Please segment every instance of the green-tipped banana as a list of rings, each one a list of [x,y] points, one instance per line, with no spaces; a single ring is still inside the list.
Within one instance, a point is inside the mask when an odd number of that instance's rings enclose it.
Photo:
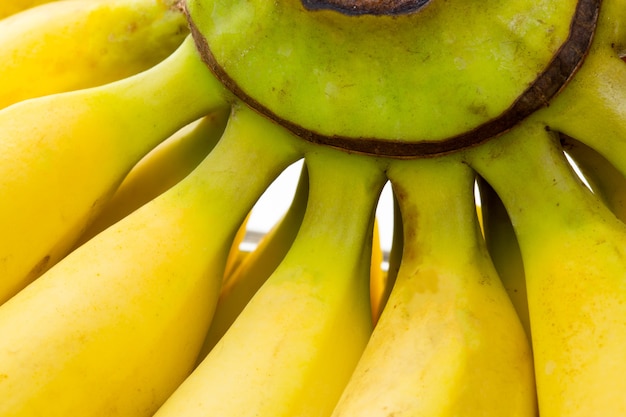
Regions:
[[[530,346],[518,318],[489,258],[478,224],[473,193],[474,173],[457,159],[442,159],[433,160],[395,161],[387,171],[401,210],[404,228],[404,249],[400,269],[389,299],[364,353],[334,412],[332,417],[441,416],[536,416],[536,403]]]
[[[77,244],[81,244],[167,190],[184,178],[204,159],[217,143],[224,130],[229,113],[224,109],[205,116],[183,127],[151,151],[137,163],[125,177],[108,201],[104,203],[100,211],[82,235]]]
[[[259,196],[285,167],[299,158],[291,137],[244,108],[234,112],[221,142],[190,176],[162,195],[131,214],[79,248],[10,300],[0,307],[0,413],[3,417],[66,416],[150,416],[192,370],[217,299],[227,254],[237,229]]]
[[[521,250],[524,265],[540,413],[542,417],[560,417],[617,416],[626,414],[625,379],[626,365],[621,359],[626,341],[626,228],[582,182],[568,163],[560,146],[558,136],[546,130],[542,123],[535,120],[468,154],[467,160],[497,192],[510,215]]]
[[[308,176],[306,167],[303,166],[293,199],[288,209],[282,217],[263,237],[253,252],[249,254],[231,274],[226,275],[215,312],[207,335],[198,360],[200,362],[215,346],[258,290],[278,266],[292,245],[303,219],[308,197]]]
[[[110,1],[64,0],[54,2],[30,9],[0,21],[0,81],[0,108],[29,98],[101,85],[144,71],[164,59],[178,47],[188,33],[185,19],[173,0],[116,0]],[[3,0],[8,4],[14,0]]]
[[[501,281],[509,296],[515,308],[528,337],[531,337],[524,268],[519,246],[511,221],[502,202],[493,188],[480,177],[477,184],[479,184],[483,230],[488,250]]]
[[[217,109],[225,107],[223,91],[200,60],[189,37],[174,54],[152,69],[123,80],[95,88],[49,96],[21,102],[0,111],[0,237],[0,304],[14,294],[65,255],[93,217],[134,165],[153,148],[183,126]],[[185,107],[184,113],[171,110]]]
[[[154,416],[158,417],[181,416],[254,416],[259,417],[328,416],[361,354],[372,329],[369,299],[369,271],[375,204],[385,179],[374,160],[321,149],[311,149],[305,158],[310,180],[307,209],[296,239],[281,264],[259,290],[211,352]]]

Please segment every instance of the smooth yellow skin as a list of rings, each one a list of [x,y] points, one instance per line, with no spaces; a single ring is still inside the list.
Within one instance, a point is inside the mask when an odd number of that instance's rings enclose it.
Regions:
[[[320,148],[305,155],[310,178],[310,194],[302,225],[292,247],[278,268],[255,295],[221,340],[190,376],[154,416],[159,417],[177,416],[282,417],[329,416],[371,333],[371,321],[369,301],[369,270],[374,212],[377,194],[384,184],[384,178],[375,161]]]
[[[242,110],[232,117],[221,143],[190,176],[168,191],[83,245],[0,308],[0,414],[4,417],[131,416],[150,416],[192,369],[210,320],[219,290],[227,254],[236,231],[256,200],[283,169],[299,157],[287,136],[266,121],[253,120],[249,110]]]
[[[377,221],[374,222],[373,234],[372,253],[370,269],[370,299],[372,314],[372,322],[375,325],[387,300],[387,286],[388,288],[387,273],[382,269],[383,255],[383,251],[381,246],[379,225]]]
[[[59,0],[7,0],[0,3],[0,19],[3,19],[9,16],[40,5]]]
[[[100,232],[166,191],[187,176],[208,154],[214,147],[223,133],[228,116],[228,110],[224,109],[207,115],[187,125],[172,135],[153,149],[136,164],[125,177],[110,199],[103,206],[100,212],[80,238],[78,244],[82,244]]]
[[[533,118],[508,134],[468,154],[467,159],[495,189],[509,212],[520,246],[524,263],[540,413],[542,417],[564,417],[615,416],[626,415],[626,379],[626,364],[623,360],[626,340],[626,228],[581,181],[567,162],[555,135],[547,131],[543,124]]]
[[[305,167],[303,167],[293,200],[288,209],[283,216],[263,237],[256,248],[241,263],[231,274],[226,275],[221,289],[219,298],[211,324],[197,362],[201,362],[219,341],[246,306],[250,300],[276,269],[287,253],[294,241],[303,219],[308,197],[308,175]]]
[[[400,206],[404,227],[404,248],[401,266],[389,299],[361,359],[332,416],[337,417],[385,417],[510,416],[525,417],[536,416],[536,403],[530,346],[514,310],[489,258],[480,231],[473,198],[473,172],[459,161],[441,158],[409,161],[393,161],[387,172]]]
[[[65,255],[107,198],[111,195],[128,172],[145,154],[184,125],[214,110],[225,106],[221,85],[214,79],[197,54],[190,38],[170,57],[152,69],[124,80],[91,89],[43,97],[18,103],[0,111],[0,248],[0,304]],[[186,111],[171,111],[182,108]]]
[[[500,279],[510,298],[527,335],[531,336],[524,267],[519,246],[515,232],[505,208],[497,194],[484,180],[480,179],[479,182],[484,234],[489,253]]]
[[[101,85],[127,77],[150,68],[168,56],[181,44],[188,32],[185,18],[172,0],[64,0],[50,3],[24,11],[0,21],[0,108],[29,98]],[[12,0],[3,0],[9,4]]]

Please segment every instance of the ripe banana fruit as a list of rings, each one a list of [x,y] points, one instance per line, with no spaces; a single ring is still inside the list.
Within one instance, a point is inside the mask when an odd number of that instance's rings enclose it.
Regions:
[[[626,399],[623,395],[626,385],[623,376],[626,371],[625,363],[620,360],[626,341],[626,328],[623,321],[626,316],[626,228],[582,182],[566,160],[557,135],[547,130],[539,113],[524,125],[468,154],[466,159],[497,192],[510,215],[521,250],[525,273],[540,413],[542,417],[626,416]]]
[[[526,333],[530,337],[530,325],[524,267],[519,246],[511,220],[502,202],[493,188],[480,177],[478,181],[480,195],[483,231],[488,250],[499,277],[513,304]]]
[[[0,111],[0,206],[0,290],[0,303],[4,302],[64,256],[128,172],[143,156],[182,126],[217,109],[226,107],[222,86],[215,80],[200,59],[191,39],[187,39],[170,57],[151,69],[126,79],[99,87],[38,98],[21,102]],[[176,107],[185,107],[186,112],[171,112]]]
[[[7,17],[25,10],[35,7],[39,5],[58,0],[8,0],[0,3],[0,19],[3,19]]]
[[[173,0],[60,0],[29,9],[0,21],[0,79],[2,83],[0,90],[0,108],[29,98],[101,85],[118,80],[148,69],[170,55],[180,44],[188,34],[185,18]]]
[[[375,203],[385,180],[377,161],[328,149],[312,149],[304,156],[310,180],[307,208],[297,236],[286,257],[249,303],[216,346],[154,416],[255,416],[259,417],[328,416],[361,354],[371,332],[371,317],[369,301],[369,271]]]
[[[164,192],[184,178],[203,160],[214,147],[223,133],[228,117],[228,110],[220,109],[197,120],[185,126],[154,148],[135,165],[131,169],[109,200],[104,203],[100,211],[90,224],[79,240],[78,246]]]
[[[404,248],[400,269],[389,299],[360,361],[333,413],[332,417],[435,416],[511,416],[528,417],[536,415],[536,402],[530,346],[518,318],[489,258],[478,223],[473,192],[474,173],[457,159],[438,158],[409,161],[392,161],[387,172],[401,210],[404,228]]]
[[[307,204],[309,183],[306,166],[303,166],[293,199],[288,209],[282,217],[263,237],[253,252],[248,255],[230,274],[226,274],[220,293],[215,312],[198,359],[200,363],[219,341],[254,295],[278,266],[292,245],[301,224]]]
[[[258,197],[285,167],[300,157],[290,136],[243,107],[231,117],[223,138],[215,149],[189,176],[165,193],[90,240],[0,307],[0,413],[3,417],[62,416],[150,416],[192,369],[215,305],[227,255],[236,231]]]

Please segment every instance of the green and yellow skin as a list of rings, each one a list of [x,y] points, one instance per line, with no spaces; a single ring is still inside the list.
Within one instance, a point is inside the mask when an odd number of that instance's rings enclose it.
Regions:
[[[262,285],[266,282],[287,254],[296,237],[304,216],[308,198],[308,173],[305,166],[303,166],[293,199],[288,209],[275,225],[264,235],[255,249],[243,259],[239,265],[230,273],[225,276],[216,308],[211,324],[198,359],[200,363],[219,341]]]
[[[594,193],[600,197],[611,211],[622,221],[626,223],[626,178],[624,174],[617,169],[608,160],[593,149],[586,145],[569,137],[561,137],[561,142],[567,154],[572,157]]]
[[[370,417],[491,416],[495,417],[508,416],[530,417],[537,415],[532,358],[528,340],[505,290],[500,282],[486,249],[478,223],[473,192],[474,173],[456,157],[407,161],[393,161],[387,171],[402,214],[404,229],[404,248],[400,268],[390,296],[368,344],[332,416],[337,417]]]
[[[556,135],[548,131],[539,116],[532,121],[467,154],[467,160],[498,193],[510,216],[520,246],[524,266],[540,413],[542,417],[561,417],[616,416],[626,414],[625,379],[626,365],[622,359],[626,340],[626,227],[582,182],[568,163]]]
[[[30,98],[101,85],[124,78],[148,69],[169,56],[181,43],[189,33],[184,16],[173,0],[63,0],[49,3],[22,12],[0,21],[0,108]],[[0,9],[14,1],[4,0]]]
[[[0,111],[0,231],[0,303],[5,301],[59,260],[71,249],[86,227],[135,164],[152,149],[184,125],[215,110],[226,107],[223,88],[212,77],[200,59],[189,37],[172,56],[151,69],[126,79],[99,87],[23,101]],[[186,112],[172,112],[172,108],[183,108]]]
[[[485,240],[491,258],[502,283],[510,298],[527,335],[531,338],[524,267],[519,246],[515,232],[508,214],[502,202],[493,188],[482,179],[478,180],[480,194],[482,221]]]
[[[179,416],[282,417],[329,416],[366,344],[372,329],[369,295],[369,273],[373,224],[378,191],[382,189],[385,178],[375,160],[324,149],[311,148],[304,157],[310,180],[307,208],[298,235],[283,261],[250,301],[219,342],[154,416],[158,417]]]
[[[0,307],[0,411],[2,417],[67,416],[96,417],[150,417],[192,370],[210,321],[217,299],[228,252],[237,230],[256,200],[283,169],[300,157],[289,135],[243,108],[232,115],[223,138],[212,153],[186,178],[168,191],[95,237],[69,255],[33,283]]]
[[[223,133],[229,114],[228,109],[220,109],[197,120],[185,126],[154,148],[136,164],[124,178],[122,182],[89,225],[77,244],[82,244],[100,232],[166,191],[184,178],[207,156],[217,143]]]

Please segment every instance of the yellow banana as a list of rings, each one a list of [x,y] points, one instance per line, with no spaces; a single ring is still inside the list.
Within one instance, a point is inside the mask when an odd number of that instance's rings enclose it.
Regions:
[[[217,297],[227,254],[237,229],[256,200],[283,169],[299,157],[291,137],[271,123],[242,108],[231,117],[223,138],[207,158],[183,181],[92,239],[65,258],[41,277],[0,307],[0,413],[3,417],[150,416],[191,370],[206,332]]]
[[[241,244],[245,239],[248,231],[247,228],[251,213],[248,214],[240,226],[236,234],[227,257],[225,269],[224,270],[224,274],[222,282],[224,282],[232,275],[234,271],[247,255],[247,252],[241,250]]]
[[[394,216],[391,247],[389,254],[388,267],[380,277],[380,283],[370,287],[372,294],[371,299],[373,324],[376,325],[387,302],[396,279],[401,260],[401,255],[403,246],[402,221],[397,202],[394,195],[393,200],[393,210]],[[374,283],[376,278],[374,277]]]
[[[374,160],[327,149],[311,149],[304,158],[310,178],[310,191],[304,218],[296,239],[283,261],[255,295],[215,347],[154,416],[159,417],[229,416],[284,417],[328,416],[364,348],[371,331],[371,317],[369,301],[369,271],[376,192],[381,190],[385,179]]]
[[[529,344],[511,303],[499,280],[487,253],[478,224],[473,193],[474,173],[457,159],[442,158],[391,162],[387,172],[400,207],[404,228],[404,250],[397,278],[386,306],[353,375],[333,413],[332,417],[415,416],[511,416],[528,417],[537,415],[532,365]]]
[[[384,300],[385,292],[387,281],[387,275],[382,266],[383,258],[378,221],[375,219],[373,230],[372,254],[370,266],[370,301],[372,313],[372,322],[375,325],[386,300]]]
[[[7,17],[20,12],[37,6],[43,4],[59,0],[6,0],[0,3],[0,19],[3,19]]]
[[[594,193],[600,197],[621,221],[626,222],[626,178],[624,174],[616,169],[607,159],[588,146],[572,138],[566,137],[561,137],[561,141],[567,153],[573,158],[580,169],[583,175],[590,185]]]
[[[152,150],[135,165],[125,177],[110,199],[103,205],[100,212],[89,225],[77,244],[82,244],[103,230],[121,219],[173,186],[189,174],[213,148],[224,131],[228,114],[227,110],[221,109],[191,123],[179,130]]]
[[[64,256],[81,234],[90,220],[116,188],[133,165],[154,147],[187,123],[226,105],[221,84],[212,77],[189,38],[172,56],[151,69],[126,79],[99,87],[23,101],[0,111],[0,237],[0,304]],[[185,112],[171,110],[185,106]]]
[[[231,274],[227,274],[221,290],[216,309],[207,335],[204,342],[198,361],[199,362],[207,355],[222,337],[254,295],[280,263],[291,246],[296,236],[303,218],[308,196],[308,178],[306,167],[303,166],[294,197],[288,209],[283,216],[263,237],[253,252],[249,254]]]
[[[0,108],[30,98],[105,84],[148,69],[171,54],[180,44],[188,33],[185,18],[172,0],[111,0],[107,1],[64,0],[57,1],[24,11],[0,21]]]
[[[480,194],[483,231],[489,253],[500,278],[515,308],[527,335],[531,337],[524,267],[519,246],[515,232],[505,208],[497,194],[490,185],[480,177],[478,182]]]
[[[468,153],[468,161],[497,192],[509,213],[521,250],[524,265],[540,413],[542,417],[564,417],[615,416],[626,415],[625,379],[626,363],[621,360],[626,342],[626,228],[582,182],[567,161],[556,134],[548,131],[538,114],[514,130]]]

